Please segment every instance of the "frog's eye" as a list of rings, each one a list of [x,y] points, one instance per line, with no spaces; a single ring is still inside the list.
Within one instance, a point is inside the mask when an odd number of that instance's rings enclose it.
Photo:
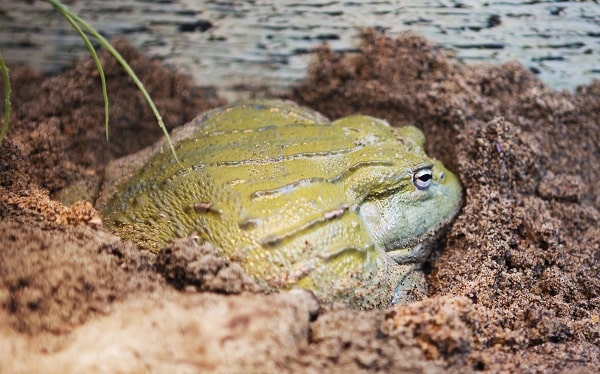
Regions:
[[[432,176],[432,168],[424,168],[420,169],[413,173],[412,182],[415,187],[420,190],[424,190],[428,189],[431,184],[433,179]]]

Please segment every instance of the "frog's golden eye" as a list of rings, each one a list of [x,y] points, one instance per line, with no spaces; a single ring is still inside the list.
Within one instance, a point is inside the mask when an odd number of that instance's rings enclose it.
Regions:
[[[432,169],[428,167],[424,168],[418,170],[414,172],[412,178],[412,182],[415,187],[420,190],[424,190],[428,189],[431,184],[433,180],[432,175]]]

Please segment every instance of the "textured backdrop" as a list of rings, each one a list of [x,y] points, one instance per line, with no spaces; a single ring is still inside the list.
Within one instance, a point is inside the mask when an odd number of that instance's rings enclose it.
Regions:
[[[380,1],[281,0],[275,1],[248,0],[244,1],[174,0],[168,1],[124,0],[64,1],[106,36],[124,35],[136,46],[179,70],[188,71],[200,85],[218,85],[230,99],[257,86],[266,86],[276,89],[286,87],[291,81],[305,76],[305,68],[310,61],[312,48],[326,40],[336,50],[357,50],[359,43],[360,28],[369,26],[384,30],[392,36],[409,29],[423,35],[445,48],[455,50],[458,56],[468,62],[488,61],[499,62],[516,59],[535,72],[550,86],[570,89],[600,77],[600,6],[597,1],[529,1],[507,0],[476,1],[472,0]],[[3,0],[0,5],[0,50],[9,61],[27,63],[48,71],[57,70],[77,54],[85,53],[81,42],[68,24],[43,1]]]

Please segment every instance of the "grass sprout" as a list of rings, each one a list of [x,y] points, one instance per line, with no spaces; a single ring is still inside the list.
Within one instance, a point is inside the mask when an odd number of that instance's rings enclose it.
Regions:
[[[0,129],[0,145],[7,131],[9,123],[11,107],[10,96],[11,92],[11,88],[9,76],[9,70],[5,63],[3,58],[0,53],[0,72],[4,80],[5,94],[4,116],[2,126]]]

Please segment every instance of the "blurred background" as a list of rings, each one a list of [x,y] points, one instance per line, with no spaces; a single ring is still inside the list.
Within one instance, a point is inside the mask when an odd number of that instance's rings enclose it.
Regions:
[[[268,87],[274,91],[286,89],[290,84],[306,75],[306,69],[313,55],[311,50],[326,41],[334,50],[352,52],[360,48],[360,31],[365,27],[373,27],[393,36],[405,31],[412,31],[428,38],[466,63],[490,62],[499,63],[515,59],[535,73],[548,85],[557,89],[573,90],[577,86],[600,78],[600,4],[596,1],[438,0],[340,1],[272,0],[220,1],[214,0],[118,0],[70,1],[63,2],[107,37],[123,36],[141,50],[161,60],[174,69],[192,75],[198,85],[216,85],[227,99],[245,98],[253,89]],[[48,72],[57,72],[69,65],[73,58],[87,53],[83,43],[67,22],[44,1],[2,0],[0,6],[0,50],[8,63],[23,63]]]

